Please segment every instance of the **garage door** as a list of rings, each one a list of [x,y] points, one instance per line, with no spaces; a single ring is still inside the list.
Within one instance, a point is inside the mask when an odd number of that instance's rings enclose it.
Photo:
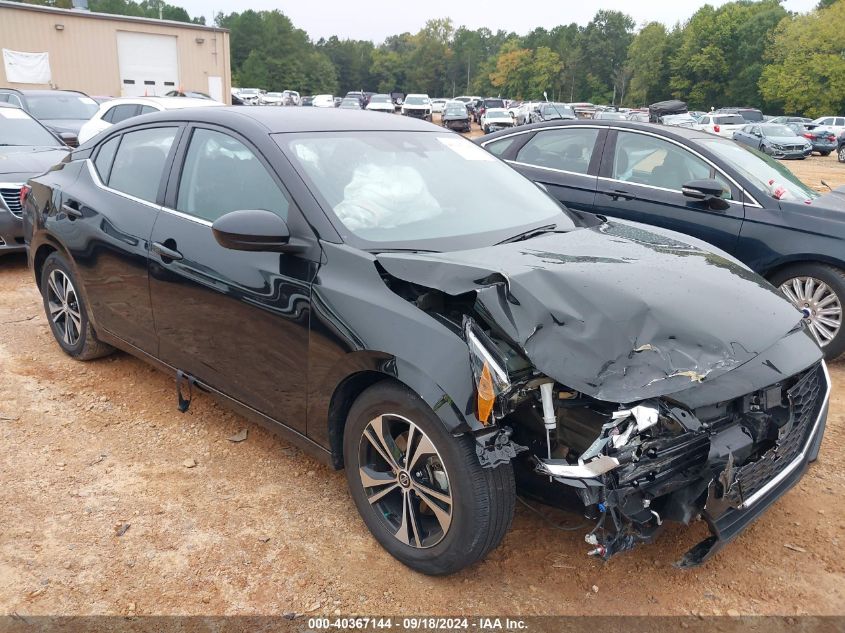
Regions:
[[[130,32],[117,32],[117,44],[122,96],[159,96],[179,87],[177,43],[177,36],[172,36]]]

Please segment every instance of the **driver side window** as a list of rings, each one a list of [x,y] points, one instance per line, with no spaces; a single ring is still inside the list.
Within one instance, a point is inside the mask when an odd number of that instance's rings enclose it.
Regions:
[[[194,129],[181,174],[176,209],[180,211],[211,222],[229,212],[237,210],[265,210],[273,212],[287,221],[289,201],[257,156],[241,142],[226,134],[208,129]]]

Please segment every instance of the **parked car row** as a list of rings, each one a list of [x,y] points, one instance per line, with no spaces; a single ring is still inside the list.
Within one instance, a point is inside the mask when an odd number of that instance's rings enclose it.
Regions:
[[[30,267],[58,348],[81,362],[121,349],[173,375],[182,412],[189,409],[194,386],[345,472],[351,497],[374,538],[399,561],[425,574],[450,574],[485,557],[508,532],[518,494],[586,515],[588,554],[605,559],[655,539],[665,524],[704,521],[712,534],[684,555],[679,566],[697,566],[719,551],[799,480],[820,451],[831,387],[819,342],[830,359],[842,350],[841,324],[843,296],[841,198],[813,193],[770,157],[700,130],[609,120],[553,120],[497,131],[474,142],[414,118],[431,118],[432,104],[426,95],[407,95],[404,117],[365,116],[345,108],[193,108],[161,111],[119,121],[71,152],[21,109],[0,106],[0,125],[29,125],[34,145],[45,144],[60,162],[15,191]],[[444,118],[451,109],[468,116],[465,104],[444,103]],[[491,126],[497,109],[488,107],[481,119]],[[780,291],[747,267],[765,274]]]

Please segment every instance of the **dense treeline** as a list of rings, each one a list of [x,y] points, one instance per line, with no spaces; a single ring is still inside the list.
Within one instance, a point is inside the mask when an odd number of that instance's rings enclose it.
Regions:
[[[845,50],[840,33],[845,32],[845,0],[822,0],[815,11],[802,15],[789,14],[778,0],[738,0],[715,8],[705,4],[688,21],[670,28],[654,21],[637,29],[633,19],[621,12],[600,10],[585,27],[574,23],[547,29],[540,26],[527,34],[456,27],[449,18],[429,20],[417,34],[404,33],[387,37],[383,43],[332,37],[314,42],[279,11],[247,11],[216,15],[214,23],[231,30],[233,82],[237,85],[260,87],[270,90],[296,89],[304,94],[323,92],[343,94],[349,90],[425,92],[433,96],[453,96],[461,93],[536,99],[545,91],[553,99],[637,106],[668,98],[686,99],[695,110],[730,105],[757,106],[771,113],[782,111],[812,115],[845,111]],[[160,0],[90,0],[91,10],[155,17],[191,21],[185,10]],[[32,0],[40,4],[67,6],[71,0]]]

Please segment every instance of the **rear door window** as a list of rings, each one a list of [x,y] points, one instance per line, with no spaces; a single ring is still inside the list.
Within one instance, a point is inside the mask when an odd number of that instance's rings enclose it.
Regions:
[[[104,120],[113,124],[119,123],[136,115],[139,106],[135,104],[121,104],[112,107],[107,111],[103,117]]]
[[[516,161],[525,164],[581,174],[587,174],[599,131],[597,128],[572,128],[540,131],[518,151]]]
[[[125,133],[115,157],[108,182],[109,187],[152,203],[156,202],[165,164],[178,130],[177,126],[146,129]]]

